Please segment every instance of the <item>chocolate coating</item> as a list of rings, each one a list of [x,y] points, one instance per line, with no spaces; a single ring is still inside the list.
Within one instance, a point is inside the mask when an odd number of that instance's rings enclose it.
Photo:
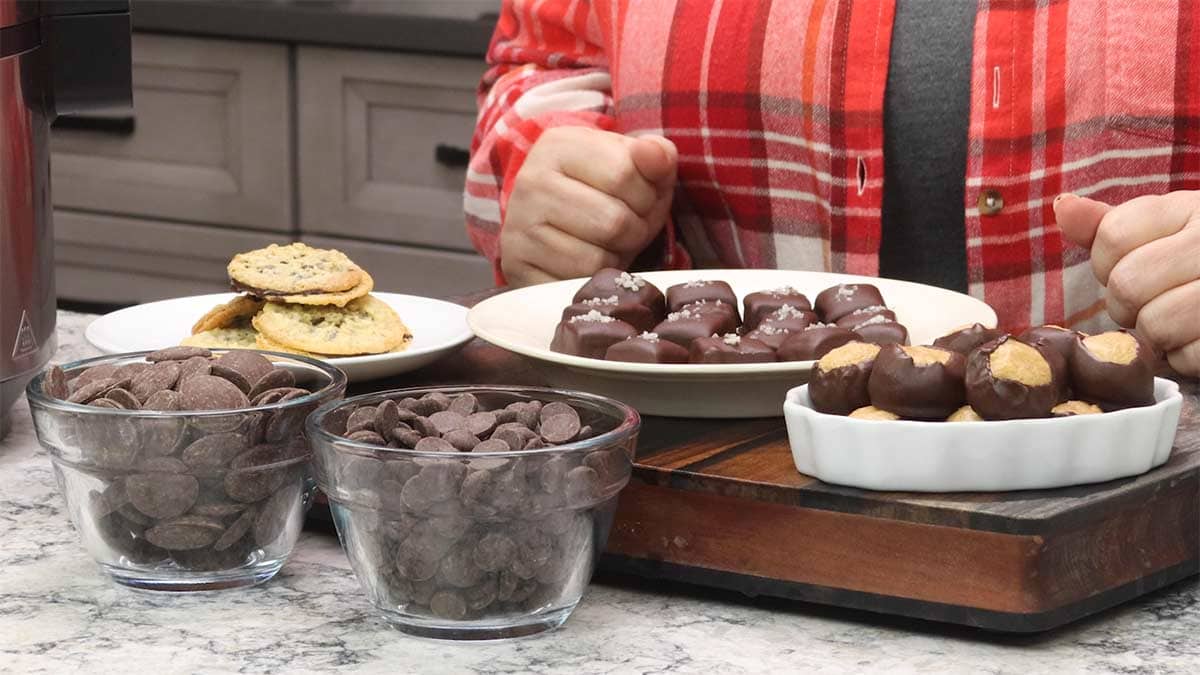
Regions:
[[[772,348],[778,350],[786,339],[795,332],[783,327],[777,326],[765,325],[745,333],[745,337],[757,340],[766,344]]]
[[[819,322],[816,313],[811,310],[800,309],[789,305],[786,305],[762,317],[756,328],[761,328],[769,326],[778,329],[782,329],[793,332],[799,332],[811,325]]]
[[[772,362],[776,360],[775,351],[762,342],[730,333],[722,336],[701,337],[692,341],[689,351],[689,362],[707,364],[750,363]]]
[[[972,351],[967,359],[965,382],[968,403],[985,420],[1000,420],[1049,417],[1053,406],[1059,402],[1060,383],[1055,381],[1053,370],[1041,351],[1023,343],[1008,334],[981,345]],[[993,356],[999,350],[1010,350],[1009,363],[1019,361],[1019,374],[998,373],[993,370]]]
[[[856,310],[838,319],[835,323],[836,325],[853,330],[857,326],[879,315],[884,316],[886,320],[896,322],[895,312],[883,306],[873,306]]]
[[[666,313],[664,296],[658,288],[641,277],[615,268],[606,268],[598,271],[578,290],[573,298],[572,303],[592,298],[607,298],[615,295],[623,300],[631,300],[647,306],[656,314],[661,315]]]
[[[908,332],[905,326],[893,321],[887,321],[883,315],[877,315],[880,320],[872,319],[854,328],[853,331],[859,335],[862,341],[879,345],[894,344],[907,345],[909,341]]]
[[[780,361],[803,361],[819,359],[824,356],[830,351],[847,343],[860,339],[857,334],[846,329],[831,325],[823,324],[814,324],[799,332],[794,333],[785,339],[778,350],[778,357]]]
[[[1018,339],[1033,346],[1045,346],[1053,349],[1061,355],[1064,362],[1068,362],[1075,347],[1076,339],[1081,336],[1079,332],[1053,325],[1045,325],[1030,328],[1021,334]]]
[[[550,346],[552,351],[590,358],[603,359],[610,345],[637,334],[637,330],[629,324],[619,320],[601,315],[582,315],[559,323]]]
[[[876,358],[868,384],[869,396],[874,407],[889,411],[906,418],[944,420],[966,402],[964,383],[965,358],[956,352],[925,347],[905,347],[898,345],[885,345]],[[926,350],[940,352],[939,356],[944,362],[915,359],[912,354],[927,354]]]
[[[812,308],[810,301],[806,296],[793,288],[784,287],[782,288],[759,291],[746,295],[743,301],[743,320],[744,326],[748,331],[756,328],[763,317],[777,310],[786,304],[796,308],[808,310]]]
[[[847,415],[857,409],[870,405],[868,382],[878,349],[863,343],[850,342],[834,350],[818,361],[813,370],[807,389],[815,410],[828,414]]]
[[[1122,363],[1105,360],[1102,355],[1096,354],[1088,347],[1088,340],[1098,338],[1103,340],[1107,333],[1087,338],[1077,337],[1069,362],[1069,368],[1074,394],[1077,398],[1094,403],[1106,412],[1131,407],[1145,406],[1154,404],[1154,374],[1156,358],[1152,347],[1133,331],[1120,330],[1111,332],[1128,334],[1136,341],[1136,352],[1130,362]]]
[[[933,341],[932,346],[957,352],[966,356],[973,350],[984,343],[998,338],[1005,335],[1004,331],[993,328],[986,328],[982,324],[976,323],[942,336]]]
[[[687,349],[671,341],[659,338],[655,333],[644,333],[613,344],[608,349],[605,355],[606,360],[646,363],[687,363],[690,354]]]
[[[1069,368],[1069,361],[1053,345],[1041,340],[1031,343],[1021,339],[1022,343],[1028,344],[1039,351],[1049,364],[1057,387],[1056,396],[1056,403],[1068,400],[1071,395],[1071,380]]]
[[[630,324],[640,331],[648,331],[660,321],[663,317],[654,313],[648,306],[628,300],[621,301],[616,295],[605,298],[595,298],[581,301],[568,306],[563,311],[561,320],[568,320],[575,316],[584,315],[594,310],[606,316],[610,316]]]
[[[841,284],[823,290],[817,297],[814,304],[817,312],[825,322],[834,322],[846,315],[858,309],[875,306],[887,306],[877,287],[869,284]]]
[[[666,300],[668,311],[678,311],[686,305],[701,301],[719,301],[730,305],[737,312],[737,298],[732,289],[727,282],[718,280],[697,280],[671,286],[666,290]]]
[[[665,320],[656,325],[653,331],[663,339],[668,340],[687,348],[694,339],[736,331],[737,325],[734,316],[723,309],[724,303],[705,303],[687,305],[679,311],[670,313]]]

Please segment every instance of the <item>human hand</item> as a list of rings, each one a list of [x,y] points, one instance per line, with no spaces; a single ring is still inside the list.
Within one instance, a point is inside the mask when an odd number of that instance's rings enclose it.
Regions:
[[[673,143],[660,136],[633,137],[584,127],[557,127],[546,130],[534,144],[515,179],[500,236],[501,268],[510,285],[519,286],[590,275],[604,267],[626,268],[660,233],[668,217],[676,178],[677,151]]]
[[[1142,196],[1114,206],[1084,197],[1067,194],[1058,195],[1054,203],[1056,218],[1065,238],[1090,249],[1092,268],[1098,280],[1107,288],[1107,311],[1119,325],[1134,328],[1166,356],[1171,367],[1185,375],[1200,376],[1200,191],[1178,191],[1162,195]]]

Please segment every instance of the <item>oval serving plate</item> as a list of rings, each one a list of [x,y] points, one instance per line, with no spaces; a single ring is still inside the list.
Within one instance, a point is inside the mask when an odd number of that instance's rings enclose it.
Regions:
[[[413,334],[413,339],[406,351],[372,355],[330,358],[328,362],[344,371],[350,381],[364,381],[403,373],[428,365],[462,346],[473,337],[466,321],[467,309],[461,305],[425,297],[374,291],[373,296],[385,302],[395,310]],[[236,294],[223,293],[176,298],[133,306],[99,317],[88,326],[85,333],[88,342],[104,353],[113,353],[152,350],[178,344],[191,332],[191,327],[199,317],[215,306],[231,299]]]
[[[575,279],[516,289],[485,300],[471,309],[466,318],[473,332],[486,341],[533,359],[547,380],[555,386],[592,392],[627,402],[643,414],[684,417],[731,418],[780,416],[780,401],[788,390],[806,381],[813,361],[748,364],[644,364],[590,359],[554,352],[548,349],[563,310],[586,279]],[[964,324],[980,323],[993,328],[997,320],[995,312],[985,303],[966,295],[926,285],[888,279],[828,273],[780,270],[703,269],[638,273],[665,292],[668,286],[693,280],[718,279],[729,283],[740,300],[748,293],[785,286],[794,287],[812,299],[825,288],[841,283],[867,283],[877,285],[886,303],[908,329],[913,344],[926,343]]]
[[[862,420],[817,412],[812,407],[806,385],[789,390],[783,407],[795,466],[801,473],[835,484],[872,490],[934,492],[999,491],[1053,488],[1106,481],[1141,474],[1164,463],[1169,458],[1183,403],[1178,384],[1168,379],[1155,378],[1155,405],[1074,417],[950,423],[944,422]]]

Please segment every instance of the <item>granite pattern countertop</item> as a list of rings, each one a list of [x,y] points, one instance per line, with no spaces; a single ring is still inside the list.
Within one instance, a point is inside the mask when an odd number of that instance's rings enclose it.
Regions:
[[[183,596],[129,591],[107,581],[78,542],[70,526],[47,459],[37,445],[23,400],[13,411],[14,432],[0,443],[0,672],[41,673],[84,672],[357,672],[481,672],[672,673],[844,672],[1133,673],[1195,672],[1200,660],[1200,580],[1194,578],[1077,624],[1040,636],[999,636],[963,629],[775,600],[753,599],[686,586],[604,577],[592,586],[579,609],[562,629],[538,637],[500,643],[455,645],[407,637],[388,627],[374,612],[359,589],[335,538],[325,533],[305,532],[291,561],[276,579],[253,589]],[[81,336],[88,316],[60,314],[58,362],[93,354]]]

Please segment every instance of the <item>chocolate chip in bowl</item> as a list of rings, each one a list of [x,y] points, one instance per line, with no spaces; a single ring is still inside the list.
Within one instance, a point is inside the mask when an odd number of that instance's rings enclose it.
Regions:
[[[307,420],[317,481],[328,498],[339,536],[362,587],[385,618],[406,633],[449,639],[491,639],[526,635],[557,627],[566,619],[584,594],[596,557],[604,547],[619,492],[629,479],[640,419],[635,410],[611,399],[580,393],[529,387],[468,386],[439,389],[412,389],[369,394],[325,405]],[[392,407],[423,412],[410,423],[396,421]]]
[[[49,453],[72,520],[87,550],[116,583],[149,590],[187,591],[224,589],[255,584],[271,578],[283,566],[296,540],[313,487],[302,419],[322,403],[343,396],[346,379],[340,370],[311,358],[280,354],[176,347],[164,350],[102,357],[50,368],[32,381],[26,390],[38,439]],[[263,389],[252,403],[245,393],[258,385]]]

